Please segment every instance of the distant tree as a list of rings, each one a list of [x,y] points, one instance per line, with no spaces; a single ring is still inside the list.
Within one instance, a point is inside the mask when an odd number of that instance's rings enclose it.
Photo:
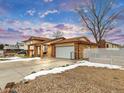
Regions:
[[[115,4],[115,0],[86,0],[90,2],[88,2],[84,5],[83,5],[76,9],[76,10],[80,16],[84,27],[85,25],[87,29],[88,27],[88,29],[92,34],[96,42],[99,46],[100,47],[102,41],[105,35],[106,34],[108,34],[106,33],[114,28],[113,24],[114,22],[120,14],[120,13],[124,12],[124,9],[120,8],[118,8],[114,5],[117,5]]]
[[[57,38],[63,37],[64,33],[60,31],[56,31],[55,33],[54,31],[52,37]]]
[[[4,46],[3,44],[0,44],[0,50],[3,50]]]

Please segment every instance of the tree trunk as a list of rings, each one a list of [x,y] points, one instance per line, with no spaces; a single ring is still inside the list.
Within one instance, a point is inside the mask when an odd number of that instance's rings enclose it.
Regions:
[[[105,40],[99,40],[101,41],[97,42],[98,48],[105,48]]]

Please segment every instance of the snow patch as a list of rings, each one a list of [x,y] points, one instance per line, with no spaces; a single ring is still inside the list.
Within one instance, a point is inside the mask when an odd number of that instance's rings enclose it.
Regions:
[[[7,57],[3,58],[0,58],[1,59],[10,59],[8,60],[13,59],[20,59],[20,57]]]
[[[30,58],[24,58],[16,57],[13,57],[9,58],[3,58],[8,60],[3,61],[0,61],[0,63],[5,63],[14,62],[27,61],[37,60],[40,61],[40,57]]]
[[[48,70],[40,71],[36,73],[29,75],[23,78],[26,80],[32,80],[39,76],[47,75],[48,74],[52,74],[61,73],[68,70],[73,69],[80,66],[87,66],[92,67],[90,66],[99,67],[113,69],[118,69],[122,70],[122,67],[121,66],[106,64],[94,63],[86,61],[79,61],[78,63],[65,67],[61,67],[51,69],[53,70]]]

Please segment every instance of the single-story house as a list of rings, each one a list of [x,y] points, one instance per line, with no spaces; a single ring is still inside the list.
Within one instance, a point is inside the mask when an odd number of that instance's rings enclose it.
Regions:
[[[38,56],[43,58],[44,57],[51,57],[58,58],[75,59],[81,59],[85,58],[83,56],[83,50],[89,48],[97,48],[98,46],[97,44],[92,42],[86,37],[79,37],[69,38],[67,39],[63,37],[55,39],[52,39],[40,37],[32,37],[28,39],[29,40],[23,41],[27,44],[28,48],[28,55],[31,57],[36,57]],[[114,43],[109,43],[104,40],[103,41],[102,43],[101,43],[103,47],[101,48],[119,48],[119,45],[113,44]],[[113,46],[115,47],[113,47],[109,46],[106,44],[111,44]]]
[[[97,44],[90,41],[88,38],[84,37],[78,37],[66,39],[64,37],[55,39],[51,39],[40,37],[41,38],[37,37],[32,37],[28,40],[24,41],[24,42],[28,43],[28,54],[31,58],[33,56],[48,57],[60,58],[75,59],[82,59],[83,57],[83,50],[86,48],[96,48],[97,46]]]

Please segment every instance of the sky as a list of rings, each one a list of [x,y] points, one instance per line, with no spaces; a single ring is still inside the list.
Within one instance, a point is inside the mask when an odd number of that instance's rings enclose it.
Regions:
[[[81,22],[81,19],[77,12],[75,12],[75,8],[80,5],[85,3],[88,0],[0,0],[0,43],[15,44],[16,42],[20,42],[27,39],[31,36],[46,37],[52,38],[52,36],[53,32],[60,31],[61,31],[64,33],[64,37],[68,38],[72,37],[81,36],[86,36],[90,39],[93,40],[93,38],[91,34],[89,33],[88,29],[83,26]],[[120,44],[124,44],[124,13],[122,13],[120,17],[119,15],[118,22],[114,22],[116,23],[116,32],[115,32],[112,32],[108,38],[107,36],[107,40],[111,42],[119,43]],[[117,5],[122,7],[123,5],[124,7],[124,0],[117,0]],[[115,33],[116,33],[116,37],[115,34]]]

